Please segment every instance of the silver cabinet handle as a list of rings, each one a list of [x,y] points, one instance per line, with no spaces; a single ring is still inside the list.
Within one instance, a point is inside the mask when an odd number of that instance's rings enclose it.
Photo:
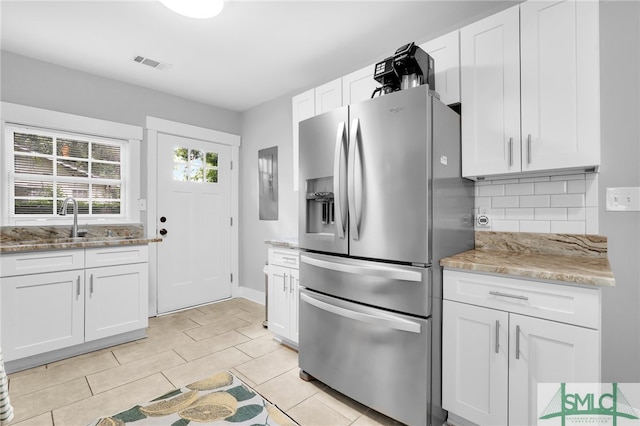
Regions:
[[[355,170],[359,129],[359,119],[356,118],[352,121],[351,126],[349,142],[348,165],[348,171],[349,175],[348,184],[348,208],[350,220],[352,220],[353,226],[350,227],[351,236],[353,240],[359,240],[359,217],[356,210],[355,187]]]
[[[382,326],[393,329],[415,333],[421,333],[421,325],[418,323],[399,318],[389,314],[376,315],[359,312],[324,302],[306,294],[301,293],[299,298],[303,301],[315,307],[340,316],[351,319],[374,325]]]
[[[287,274],[285,274],[287,273],[283,274],[283,292],[286,292],[287,291],[286,284],[287,278]]]
[[[517,299],[527,301],[529,297],[525,296],[519,295],[514,295],[500,292],[496,291],[490,291],[489,294],[492,295]]]
[[[297,258],[295,257],[291,257],[283,256],[282,259],[286,262],[298,263],[297,262]]]
[[[337,232],[337,237],[341,239],[345,239],[346,223],[346,218],[344,217],[343,206],[342,184],[343,180],[341,162],[346,148],[346,129],[345,122],[340,122],[338,126],[334,156],[334,179],[333,183],[334,187],[334,203],[338,213],[335,221]]]
[[[496,354],[499,353],[499,324],[500,326],[499,320],[496,320],[496,329],[495,334],[496,332],[495,341],[495,352]]]
[[[80,275],[78,275],[76,289],[76,293],[77,299],[80,295],[81,290],[80,287],[80,281],[81,279]]]
[[[515,352],[516,350],[515,358],[518,359],[520,358],[520,327],[518,324],[516,327],[516,347]]]
[[[527,164],[531,164],[531,134],[528,134],[527,139]]]
[[[290,293],[293,293],[294,287],[294,276],[292,275],[290,275]]]
[[[396,268],[389,266],[381,266],[353,265],[322,260],[303,255],[300,261],[309,265],[340,272],[350,273],[371,276],[417,282],[422,282],[422,275],[420,272]]]
[[[508,146],[509,160],[509,167],[512,167],[513,165],[513,137],[509,138]]]
[[[92,296],[94,292],[94,274],[91,274],[90,277],[90,295]]]

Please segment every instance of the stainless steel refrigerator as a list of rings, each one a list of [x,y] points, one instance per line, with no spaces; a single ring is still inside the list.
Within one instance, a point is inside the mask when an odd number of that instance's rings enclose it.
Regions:
[[[299,364],[302,378],[313,377],[342,393],[392,418],[411,425],[435,424],[446,417],[441,405],[441,338],[442,274],[438,262],[440,258],[472,248],[474,243],[472,219],[473,183],[461,178],[460,141],[460,116],[430,93],[427,84],[371,99],[311,118],[300,123],[300,151],[299,243],[301,248],[299,326]]]

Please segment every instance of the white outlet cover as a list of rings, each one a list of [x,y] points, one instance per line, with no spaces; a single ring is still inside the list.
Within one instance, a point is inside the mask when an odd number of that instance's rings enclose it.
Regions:
[[[640,211],[640,187],[617,187],[613,188],[606,188],[606,211]]]

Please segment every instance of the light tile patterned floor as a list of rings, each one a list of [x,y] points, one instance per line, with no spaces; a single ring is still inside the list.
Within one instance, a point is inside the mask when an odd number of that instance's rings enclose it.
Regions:
[[[245,299],[234,299],[151,319],[146,339],[104,349],[9,375],[10,396],[16,416],[11,426],[82,426],[99,417],[116,413],[219,371],[228,369],[287,413],[302,425],[335,426],[398,425],[400,424],[340,394],[318,382],[304,382],[298,378],[297,352],[275,341],[272,334],[262,327],[265,307]]]

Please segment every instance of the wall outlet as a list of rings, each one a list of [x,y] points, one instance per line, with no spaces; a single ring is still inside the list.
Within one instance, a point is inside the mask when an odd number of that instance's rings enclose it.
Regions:
[[[606,188],[606,211],[640,211],[640,187],[618,187],[614,188]]]
[[[488,228],[491,226],[490,223],[490,219],[488,215],[486,214],[478,214],[476,218],[476,227],[479,228]]]

